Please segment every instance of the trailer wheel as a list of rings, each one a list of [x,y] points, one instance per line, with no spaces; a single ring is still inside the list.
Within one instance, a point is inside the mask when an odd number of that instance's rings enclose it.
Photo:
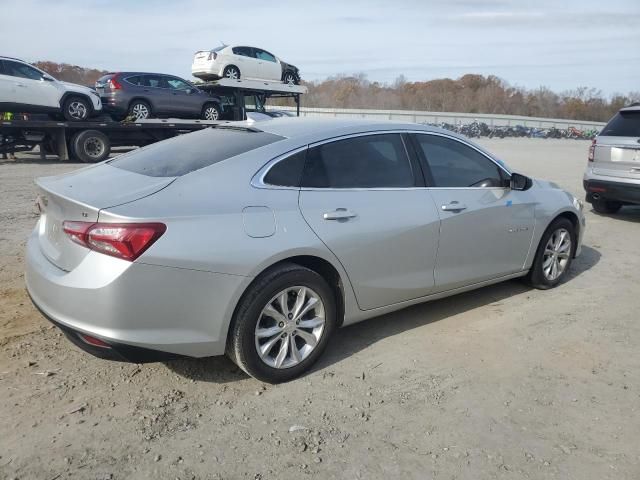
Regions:
[[[108,137],[102,132],[95,130],[84,130],[74,136],[71,143],[71,149],[75,157],[85,163],[95,163],[103,161],[109,156],[110,150],[110,142]]]

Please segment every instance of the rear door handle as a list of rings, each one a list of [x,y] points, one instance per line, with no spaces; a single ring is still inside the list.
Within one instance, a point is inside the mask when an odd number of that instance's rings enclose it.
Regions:
[[[443,211],[446,211],[457,212],[465,210],[467,207],[466,205],[462,204],[457,201],[453,201],[448,204],[442,205],[441,207]]]
[[[332,212],[327,212],[322,215],[325,220],[345,220],[353,218],[357,216],[357,214],[345,208],[338,208]]]

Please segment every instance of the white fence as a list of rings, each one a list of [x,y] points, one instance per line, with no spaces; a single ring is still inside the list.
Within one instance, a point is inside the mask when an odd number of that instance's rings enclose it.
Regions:
[[[408,122],[436,124],[443,123],[455,124],[459,123],[466,124],[474,121],[483,122],[489,125],[504,126],[510,126],[521,125],[529,127],[547,128],[554,127],[561,129],[565,129],[571,126],[584,130],[593,129],[599,130],[606,124],[601,122],[581,121],[573,120],[493,114],[480,114],[399,110],[342,109],[332,108],[320,108],[300,107],[300,116],[323,116],[349,118],[359,118],[404,121]],[[273,106],[269,109],[295,111],[295,107]]]

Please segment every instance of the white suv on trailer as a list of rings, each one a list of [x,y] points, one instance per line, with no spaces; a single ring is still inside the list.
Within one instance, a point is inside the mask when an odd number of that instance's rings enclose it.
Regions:
[[[27,113],[46,113],[57,116],[61,114],[67,121],[83,121],[103,110],[99,95],[90,88],[75,84],[59,81],[47,73],[21,60],[0,56],[0,111],[4,112]]]

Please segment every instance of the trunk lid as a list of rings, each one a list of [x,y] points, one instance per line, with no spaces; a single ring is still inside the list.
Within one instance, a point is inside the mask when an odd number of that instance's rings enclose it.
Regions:
[[[38,238],[41,251],[53,264],[65,271],[72,271],[90,251],[71,241],[62,229],[64,220],[74,221],[93,222],[98,221],[100,210],[131,202],[154,193],[164,188],[173,181],[175,177],[151,177],[116,168],[105,163],[60,176],[43,177],[36,180],[38,191],[38,205],[41,215],[38,227]]]
[[[594,174],[635,179],[640,179],[640,107],[629,107],[620,110],[608,123],[597,138],[595,144],[593,170]]]

